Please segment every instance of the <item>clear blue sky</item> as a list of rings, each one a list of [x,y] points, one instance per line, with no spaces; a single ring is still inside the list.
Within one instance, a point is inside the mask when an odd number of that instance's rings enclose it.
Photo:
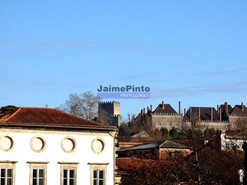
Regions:
[[[66,101],[70,93],[81,93],[87,91],[91,91],[96,94],[100,85],[124,86],[126,85],[147,86],[151,87],[151,99],[115,99],[120,102],[122,115],[126,116],[127,112],[136,114],[142,109],[152,104],[154,109],[162,101],[169,103],[177,110],[179,100],[183,109],[192,106],[215,106],[226,101],[233,105],[243,102],[247,103],[247,0],[241,0],[150,0],[115,0],[93,1],[75,0],[71,1],[57,0],[0,1],[0,76],[1,80],[0,97],[0,107],[11,104],[18,106],[35,106],[44,107],[47,103],[49,107],[57,107]]]

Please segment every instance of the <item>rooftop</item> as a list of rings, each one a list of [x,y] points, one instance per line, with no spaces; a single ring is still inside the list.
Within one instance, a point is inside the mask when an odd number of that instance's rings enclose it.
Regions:
[[[0,126],[14,126],[29,127],[62,128],[92,129],[99,130],[116,130],[116,127],[90,121],[64,112],[57,109],[52,108],[48,108],[26,107],[20,107],[15,110],[4,114],[0,114]]]

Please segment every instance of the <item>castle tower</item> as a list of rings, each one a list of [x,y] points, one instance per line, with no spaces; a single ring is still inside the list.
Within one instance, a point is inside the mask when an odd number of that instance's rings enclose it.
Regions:
[[[99,102],[98,105],[98,116],[99,120],[106,120],[104,121],[111,125],[118,126],[116,127],[120,126],[121,121],[120,110],[120,102],[112,101],[107,101],[103,102]]]

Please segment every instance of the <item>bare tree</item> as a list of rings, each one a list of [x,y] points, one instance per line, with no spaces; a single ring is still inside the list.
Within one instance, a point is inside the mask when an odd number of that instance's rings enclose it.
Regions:
[[[236,120],[235,126],[235,130],[241,131],[245,131],[247,128],[247,117],[242,117],[244,118],[240,118]]]
[[[89,120],[93,120],[97,115],[97,109],[98,103],[100,100],[100,98],[94,95],[91,91],[88,91],[81,94],[74,93],[70,93],[68,101],[67,99],[64,104],[60,105],[59,109],[60,109],[71,114],[84,118]]]

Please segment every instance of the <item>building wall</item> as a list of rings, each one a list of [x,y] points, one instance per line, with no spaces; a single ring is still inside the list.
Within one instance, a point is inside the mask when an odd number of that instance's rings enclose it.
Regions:
[[[229,129],[230,125],[229,127],[229,122],[216,122],[206,121],[202,121],[195,124],[197,125],[195,126],[196,128],[201,130],[203,131],[207,128],[214,128],[215,130],[219,129],[218,130],[224,131],[223,132]],[[190,122],[186,121],[188,122],[183,123],[183,125],[186,129],[186,127],[191,127],[191,122]]]
[[[120,103],[119,102],[115,102],[114,100],[113,105],[113,111],[114,109],[113,114],[116,115],[120,115]]]
[[[106,164],[106,185],[114,185],[114,170],[115,166],[114,157],[114,138],[108,133],[100,133],[61,131],[23,130],[18,129],[0,129],[0,162],[12,161],[16,161],[15,178],[15,185],[29,184],[29,162],[43,162],[47,163],[47,185],[60,185],[60,163],[77,163],[77,184],[90,184],[90,163],[99,164]],[[93,142],[96,139],[100,139],[104,144],[104,148],[102,152],[97,153],[92,150]],[[44,150],[40,152],[35,152],[32,148],[38,147],[41,145],[39,141],[34,139],[37,137],[42,138],[45,142]],[[8,146],[8,141],[4,143],[5,136],[13,139],[13,147],[8,151],[3,150],[6,144]],[[62,144],[64,149],[71,148],[71,138],[75,144],[75,149],[71,152],[65,152],[62,148]],[[96,142],[94,147],[97,147],[98,142]],[[66,140],[66,138],[70,138],[70,140]]]
[[[181,126],[183,118],[183,116],[181,115],[173,114],[175,115],[165,114],[152,114],[152,124],[157,128],[167,128],[168,130],[174,128],[172,127],[179,128]]]
[[[246,143],[246,139],[245,137],[241,138],[242,137],[237,137],[227,136],[226,134],[222,133],[221,136],[221,150],[239,150],[243,151],[242,145],[243,145],[245,141]]]
[[[113,102],[99,102],[99,109],[103,110],[110,115],[120,115],[120,103],[115,101],[111,101]]]
[[[121,122],[120,109],[120,103],[115,101],[111,101],[113,102],[99,102],[98,107],[98,113],[99,119],[106,117],[105,118],[110,124],[111,125],[118,127],[119,127]]]
[[[184,158],[185,157],[188,156],[192,151],[189,149],[177,149],[173,148],[175,149],[171,148],[160,148],[159,151],[159,159],[167,159],[171,153],[173,153],[178,152],[182,154]]]

